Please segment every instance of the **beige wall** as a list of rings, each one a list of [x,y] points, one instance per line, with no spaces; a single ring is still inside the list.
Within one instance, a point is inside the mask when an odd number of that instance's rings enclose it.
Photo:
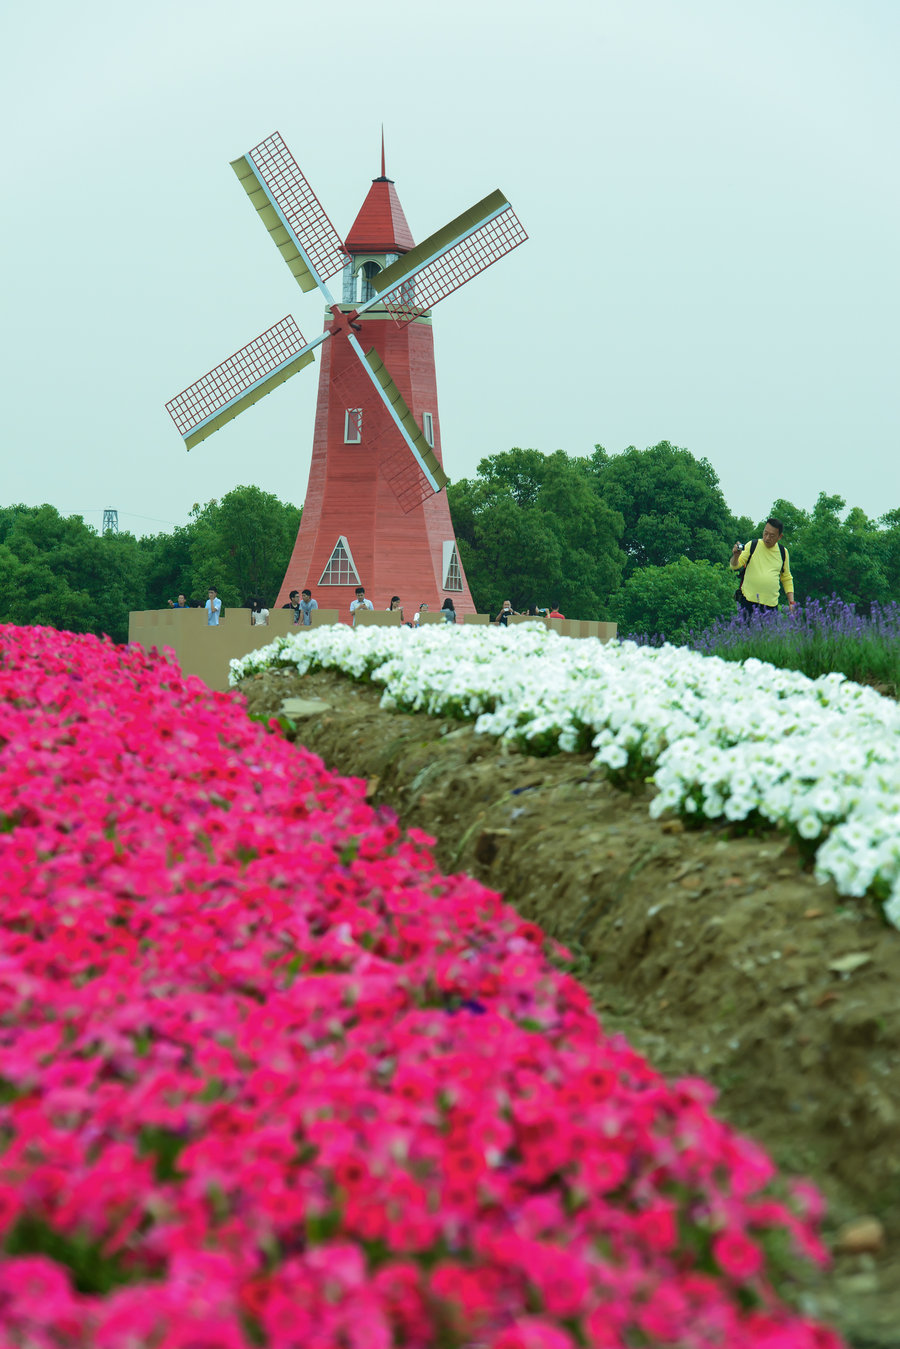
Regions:
[[[205,609],[168,609],[132,612],[129,617],[129,642],[139,643],[146,649],[172,647],[183,673],[197,675],[213,690],[227,690],[229,661],[266,645],[278,636],[294,632],[309,632],[310,628],[294,624],[292,610],[271,609],[267,626],[250,625],[250,610],[228,608],[219,625],[209,627]],[[313,627],[338,622],[338,611],[320,609],[313,612]]]
[[[219,626],[209,627],[205,609],[172,610],[168,609],[131,612],[129,619],[129,642],[141,644],[146,650],[172,648],[183,673],[199,676],[211,689],[223,691],[228,688],[229,661],[270,643],[277,636],[294,632],[302,634],[312,629],[294,624],[292,610],[270,610],[268,626],[251,626],[249,610],[228,608]],[[596,636],[605,642],[616,636],[616,624],[547,619],[547,625],[569,636]],[[399,612],[364,611],[366,625],[395,625],[400,623]],[[339,622],[338,610],[320,609],[312,613],[313,627]],[[488,624],[488,615],[466,615],[466,623]],[[439,620],[439,613],[422,616],[431,621]]]
[[[399,609],[391,611],[385,610],[370,610],[363,608],[354,612],[354,627],[369,626],[402,626],[402,616]]]

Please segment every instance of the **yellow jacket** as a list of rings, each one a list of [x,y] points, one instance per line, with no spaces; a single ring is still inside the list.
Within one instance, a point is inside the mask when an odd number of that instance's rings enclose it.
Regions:
[[[745,546],[736,562],[736,569],[747,566],[741,585],[743,596],[750,601],[772,607],[776,606],[779,598],[779,582],[783,587],[786,594],[793,594],[794,586],[790,568],[789,554],[786,548],[783,566],[778,542],[769,549],[760,538],[750,557],[751,539]]]

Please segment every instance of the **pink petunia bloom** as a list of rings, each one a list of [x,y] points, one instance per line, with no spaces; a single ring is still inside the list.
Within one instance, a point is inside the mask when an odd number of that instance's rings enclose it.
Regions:
[[[514,1325],[502,1331],[489,1341],[489,1349],[575,1349],[576,1343],[567,1331],[541,1318],[526,1316],[518,1319]]]
[[[634,1221],[634,1228],[640,1239],[646,1243],[650,1250],[660,1253],[670,1251],[676,1246],[678,1238],[677,1213],[674,1203],[669,1202],[658,1202],[637,1214]]]
[[[713,1254],[717,1263],[724,1273],[737,1281],[745,1281],[753,1278],[761,1272],[764,1262],[763,1253],[757,1245],[741,1233],[727,1231],[717,1235],[713,1241]]]

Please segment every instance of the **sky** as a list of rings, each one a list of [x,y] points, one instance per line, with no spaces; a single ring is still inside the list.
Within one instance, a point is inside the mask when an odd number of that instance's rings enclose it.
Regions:
[[[0,45],[6,54],[0,106],[3,127],[0,504],[48,502],[100,530],[104,508],[117,509],[120,529],[151,535],[187,523],[191,508],[247,483],[302,505],[309,466],[318,376],[307,368],[188,454],[163,405],[168,399],[290,311],[309,339],[322,330],[322,297],[301,294],[228,164],[278,129],[343,237],[380,169],[380,140],[414,237],[421,240],[498,186],[506,193],[530,240],[434,308],[434,332],[444,464],[452,479],[474,476],[480,459],[516,446],[581,455],[669,441],[711,461],[732,511],[761,519],[779,496],[809,510],[823,490],[876,517],[900,504],[900,184],[898,176],[900,9],[895,0],[515,0],[458,0],[451,6],[396,0],[389,5],[272,0],[263,7],[226,0],[35,0],[2,7]]]

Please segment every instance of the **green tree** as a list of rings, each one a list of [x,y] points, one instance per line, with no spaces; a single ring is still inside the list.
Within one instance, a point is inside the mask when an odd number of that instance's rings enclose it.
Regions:
[[[54,507],[46,504],[37,507],[15,506],[0,510],[0,617],[9,622],[52,626],[76,632],[106,633],[117,641],[127,640],[128,610],[144,607],[143,564],[138,542],[130,535],[100,536],[78,516],[62,517]]]
[[[782,498],[775,500],[769,513],[770,516],[781,521],[784,528],[783,536],[786,546],[791,547],[791,541],[796,539],[808,526],[810,519],[810,513]],[[759,522],[756,528],[747,532],[747,537],[760,537],[766,520]]]
[[[845,498],[821,492],[811,513],[796,520],[791,535],[785,529],[785,541],[790,551],[791,567],[797,596],[824,599],[836,594],[847,603],[865,606],[873,601],[886,602],[892,595],[890,576],[892,539],[858,508],[852,508],[842,522],[841,514],[845,509]]]
[[[145,562],[139,541],[127,532],[97,536],[92,554],[90,575],[83,579],[92,598],[92,615],[89,630],[101,634],[107,634],[115,641],[125,643],[128,639],[129,612],[150,607],[145,588]]]
[[[881,545],[882,565],[887,587],[888,598],[900,602],[900,507],[883,515],[878,521],[881,531]]]
[[[496,613],[508,597],[517,609],[536,603],[549,604],[547,577],[558,577],[563,569],[558,538],[529,512],[518,507],[513,499],[478,481],[462,480],[447,489],[461,557],[471,592],[480,612]]]
[[[47,561],[37,557],[24,562],[8,544],[2,543],[0,550],[0,621],[20,625],[48,626],[79,632],[92,630],[91,596],[84,590],[73,590],[66,578],[55,572]]]
[[[632,446],[614,457],[598,445],[589,461],[599,497],[624,517],[623,548],[627,557],[626,576],[645,566],[663,566],[682,557],[695,560],[723,561],[730,553],[740,527],[727,506],[714,469],[706,459],[697,459],[687,450],[665,441],[641,451]]]
[[[447,492],[461,555],[473,595],[481,611],[496,612],[507,597],[521,611],[533,604],[559,603],[567,616],[591,618],[606,616],[610,599],[620,581],[623,560],[617,543],[622,531],[622,518],[597,497],[587,461],[571,458],[560,451],[547,456],[536,450],[515,448],[479,462],[477,478],[452,484]]]
[[[181,592],[188,598],[196,601],[201,597],[193,595],[192,529],[189,525],[176,527],[170,534],[161,533],[141,539],[140,543],[144,564],[147,608],[163,608]],[[207,598],[204,590],[201,599]]]
[[[636,571],[626,579],[617,597],[617,618],[620,636],[637,635],[661,635],[673,643],[686,642],[691,632],[698,634],[718,619],[732,615],[735,610],[736,575],[727,564],[682,558],[660,567],[651,565]]]
[[[240,605],[257,592],[272,603],[283,578],[299,526],[300,510],[255,487],[238,487],[220,501],[194,508],[190,522],[172,533],[139,540],[127,533],[100,536],[78,516],[64,517],[51,505],[31,507],[22,504],[0,508],[0,621],[28,624],[46,624],[77,632],[106,633],[116,641],[127,641],[129,611],[162,606],[180,592],[202,602],[210,585],[216,585],[226,605]]]
[[[240,606],[256,594],[269,604],[273,602],[282,583],[299,528],[301,510],[254,486],[238,486],[220,500],[193,507],[190,548],[193,593],[204,601],[209,587],[214,585],[226,606]]]

